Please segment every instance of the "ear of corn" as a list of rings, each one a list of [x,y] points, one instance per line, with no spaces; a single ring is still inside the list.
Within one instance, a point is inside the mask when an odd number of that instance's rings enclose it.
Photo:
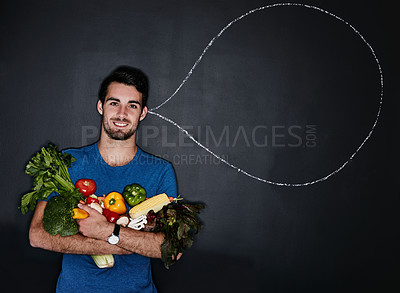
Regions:
[[[134,219],[142,215],[147,215],[147,213],[151,210],[152,210],[156,213],[161,210],[164,206],[170,203],[170,198],[169,200],[168,196],[164,193],[157,195],[147,199],[144,201],[135,206],[130,209],[129,214],[132,219]]]

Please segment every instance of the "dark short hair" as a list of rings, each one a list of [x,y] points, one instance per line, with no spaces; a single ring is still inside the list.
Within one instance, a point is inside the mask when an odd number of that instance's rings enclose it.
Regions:
[[[145,74],[139,69],[128,66],[119,66],[114,70],[105,78],[100,87],[99,94],[99,99],[104,105],[105,98],[107,94],[109,85],[113,82],[118,82],[130,86],[134,86],[142,95],[142,109],[147,105],[148,89],[148,80]]]

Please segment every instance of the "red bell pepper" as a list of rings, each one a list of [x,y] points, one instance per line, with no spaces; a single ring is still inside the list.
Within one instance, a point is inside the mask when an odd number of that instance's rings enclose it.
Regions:
[[[103,212],[103,214],[109,222],[114,223],[117,221],[120,216],[120,215],[107,209],[104,209]]]
[[[86,200],[86,204],[90,204],[94,202],[97,203],[99,203],[99,201],[95,195],[91,195],[87,197]]]

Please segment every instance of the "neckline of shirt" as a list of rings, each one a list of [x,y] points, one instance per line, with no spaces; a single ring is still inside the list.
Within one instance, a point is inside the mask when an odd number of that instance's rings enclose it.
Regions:
[[[142,155],[142,150],[138,147],[135,155],[131,161],[124,165],[120,166],[110,166],[103,158],[100,153],[98,146],[98,142],[97,142],[92,146],[94,146],[96,154],[96,155],[99,159],[101,163],[101,165],[108,167],[106,168],[119,169],[123,169],[128,167],[136,163],[141,155]]]

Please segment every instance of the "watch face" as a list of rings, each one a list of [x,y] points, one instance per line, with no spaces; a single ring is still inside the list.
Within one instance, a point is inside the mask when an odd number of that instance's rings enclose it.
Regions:
[[[108,242],[111,244],[113,244],[113,245],[118,243],[119,241],[119,237],[113,234],[108,238]]]

